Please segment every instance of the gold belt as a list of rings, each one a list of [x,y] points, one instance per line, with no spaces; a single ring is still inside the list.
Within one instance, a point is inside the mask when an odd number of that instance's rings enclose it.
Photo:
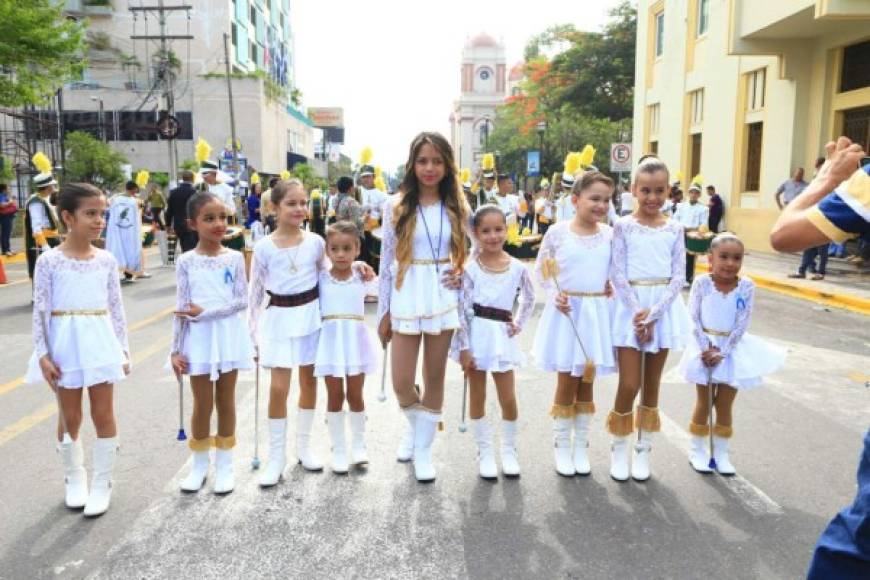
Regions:
[[[727,337],[732,333],[728,332],[715,330],[704,327],[702,327],[703,333],[714,336]]]
[[[568,291],[564,291],[563,293],[571,297],[604,297],[607,295],[606,292],[590,292]]]
[[[328,315],[322,316],[322,321],[333,320],[349,320],[364,321],[364,315],[348,314],[334,314],[332,315]]]
[[[79,310],[55,310],[51,311],[51,317],[72,316],[103,316],[108,314],[107,309],[83,309]]]
[[[445,264],[450,262],[450,260],[445,258],[446,259],[437,259],[439,260],[431,259],[412,259],[411,262],[412,265],[426,265]]]
[[[630,286],[659,286],[668,285],[672,279],[668,278],[649,278],[647,279],[641,279],[633,280],[629,281]]]

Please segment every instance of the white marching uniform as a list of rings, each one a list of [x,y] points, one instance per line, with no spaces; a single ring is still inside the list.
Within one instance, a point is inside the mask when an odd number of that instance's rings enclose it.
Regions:
[[[513,321],[520,332],[531,316],[534,308],[535,295],[531,279],[524,265],[517,259],[511,258],[508,268],[501,272],[490,271],[481,265],[479,259],[468,262],[462,278],[462,289],[460,295],[461,329],[455,333],[451,344],[450,357],[458,363],[461,350],[470,349],[477,370],[492,372],[507,372],[523,366],[526,362],[516,336],[509,336],[507,322],[474,315],[474,304],[512,312],[519,291],[519,307]]]
[[[361,197],[361,205],[364,212],[368,212],[371,219],[380,220],[382,216],[381,211],[383,204],[387,197],[387,194],[375,188],[371,189],[360,187]]]
[[[117,271],[117,263],[110,253],[96,248],[94,258],[83,260],[69,258],[59,249],[55,248],[44,252],[36,262],[34,280],[33,326],[34,351],[30,359],[25,379],[28,384],[44,382],[38,359],[48,353],[60,372],[59,386],[66,388],[82,388],[107,382],[112,383],[125,379],[123,366],[129,363],[129,350],[125,317]]]
[[[551,258],[556,260],[559,286],[569,297],[570,313],[582,341],[583,348],[595,365],[597,375],[613,374],[617,367],[614,354],[611,331],[614,300],[605,296],[606,286],[610,276],[613,229],[600,223],[598,233],[582,237],[571,230],[571,222],[558,222],[548,229],[543,239],[536,263],[536,278],[541,287],[547,289],[547,299],[539,321],[533,345],[533,351],[537,366],[543,371],[569,373],[575,377],[582,377],[586,361],[567,315],[556,309],[555,301],[558,291],[554,281],[544,276],[544,260]]]
[[[378,349],[364,321],[366,288],[366,284],[355,270],[347,280],[336,280],[328,270],[320,273],[319,284],[319,298],[322,321],[315,363],[315,376],[345,377],[376,372],[380,358]]]
[[[141,234],[141,224],[139,202],[137,198],[124,194],[119,194],[112,197],[109,205],[106,232],[106,248],[114,257],[120,268],[134,272],[141,270],[142,243]]]
[[[223,201],[230,215],[236,215],[236,207],[233,187],[223,182],[219,182],[217,183],[208,185],[208,191]]]
[[[568,221],[573,219],[576,212],[576,210],[572,202],[572,196],[570,193],[566,193],[556,202],[556,216],[557,222]]]
[[[506,220],[512,216],[514,218],[508,222],[510,223],[516,221],[519,211],[519,196],[515,194],[507,194],[503,196],[498,194],[493,197],[493,200],[499,207],[506,218]]]
[[[639,349],[633,322],[634,313],[647,308],[651,309],[646,320],[655,322],[652,341],[643,345],[643,351],[655,353],[661,349],[682,350],[685,346],[690,329],[688,314],[680,294],[685,278],[685,243],[683,226],[671,218],[661,227],[651,227],[640,224],[632,214],[618,220],[614,226],[611,274],[611,279],[617,300],[613,320],[613,343],[615,347],[628,347]]]
[[[439,334],[445,330],[457,330],[460,326],[458,307],[458,291],[446,288],[441,279],[445,271],[451,269],[450,256],[451,227],[447,211],[441,201],[425,207],[419,205],[413,234],[412,260],[406,271],[401,289],[395,287],[398,270],[396,259],[396,235],[393,222],[393,208],[400,198],[389,198],[383,207],[382,247],[379,291],[378,322],[388,311],[391,316],[392,331],[404,334]]]
[[[701,361],[701,353],[715,345],[723,356],[722,361],[713,369],[712,380],[714,384],[725,384],[738,389],[750,389],[761,385],[761,377],[779,369],[785,363],[785,350],[769,343],[747,332],[753,310],[755,285],[749,278],[741,278],[735,288],[726,294],[718,291],[710,275],[705,274],[694,279],[689,298],[689,306],[694,328],[694,340],[689,342],[679,364],[680,373],[689,383],[706,385],[708,370]]]
[[[318,285],[320,273],[329,269],[324,239],[315,234],[303,230],[303,238],[299,245],[288,248],[278,248],[270,236],[263,239],[255,245],[252,259],[250,295],[249,322],[251,337],[258,346],[260,363],[265,368],[289,368],[315,364],[321,325],[321,311],[319,301],[315,299],[303,305],[291,307],[269,306],[263,304],[267,293],[284,296],[302,293],[310,290]]]
[[[175,317],[172,352],[181,354],[187,359],[188,375],[208,375],[210,380],[216,381],[221,373],[253,368],[254,351],[247,332],[243,312],[249,306],[243,254],[235,250],[225,249],[215,256],[204,255],[195,250],[184,253],[176,260],[177,294],[177,309],[181,311],[187,310],[192,302],[204,309],[197,317],[186,319]]]

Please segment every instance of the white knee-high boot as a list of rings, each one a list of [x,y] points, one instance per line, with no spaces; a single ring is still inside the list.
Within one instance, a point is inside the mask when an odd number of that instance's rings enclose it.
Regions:
[[[611,446],[611,466],[610,475],[614,480],[622,482],[627,481],[630,475],[630,457],[629,452],[630,440],[630,436],[633,432],[633,413],[618,413],[612,409],[608,415],[607,424],[608,431],[613,435]]]
[[[563,405],[553,404],[550,414],[553,418],[553,427],[554,455],[557,474],[567,477],[573,477],[576,472],[571,453],[571,435],[574,421],[575,411],[573,405]]]
[[[369,463],[365,440],[366,416],[364,411],[362,412],[350,412],[349,417],[351,436],[351,463],[354,465],[364,465]]]
[[[79,509],[84,507],[88,498],[87,473],[84,467],[83,448],[80,439],[76,440],[70,439],[58,444],[57,449],[62,458],[65,474],[65,505],[72,509]]]
[[[713,448],[713,452],[716,463],[716,471],[722,475],[736,475],[736,470],[730,460],[729,449],[729,444],[733,431],[732,427],[719,425],[714,426]]]
[[[492,433],[489,423],[484,416],[483,418],[471,420],[473,431],[478,449],[478,453],[477,457],[479,470],[479,476],[484,479],[497,479],[497,467],[494,454]]]
[[[298,460],[306,471],[322,471],[323,465],[316,456],[311,448],[311,433],[314,421],[315,410],[311,409],[303,409],[299,408],[297,416],[297,454]]]
[[[276,485],[281,478],[286,464],[286,434],[287,418],[271,419],[268,420],[269,428],[269,454],[266,467],[259,478],[259,485],[262,487],[270,487]]]
[[[338,412],[327,412],[327,420],[331,441],[331,453],[332,471],[337,474],[347,474],[349,470],[349,466],[347,456],[345,430],[345,419],[343,410]]]
[[[418,405],[414,404],[401,410],[407,422],[405,430],[397,451],[397,460],[400,462],[407,462],[412,460],[414,456],[414,451],[416,416]]]
[[[709,430],[709,426],[690,422],[689,429],[691,436],[691,442],[689,462],[695,471],[706,474],[713,472],[709,465],[710,456],[708,452]]]
[[[213,488],[213,492],[217,494],[226,494],[234,491],[233,450],[236,443],[235,436],[224,437],[218,436],[215,439],[216,450],[215,455],[215,480]]]
[[[434,480],[436,475],[432,459],[432,447],[438,423],[442,414],[422,409],[418,409],[416,413],[414,453],[414,466],[416,479],[421,482],[429,482]]]
[[[85,516],[92,517],[99,516],[106,512],[109,506],[112,492],[112,475],[116,461],[118,445],[116,436],[111,438],[99,438],[95,440],[93,450],[93,476],[90,488],[90,493],[83,512]]]
[[[639,404],[637,409],[636,420],[636,425],[640,432],[639,438],[634,447],[634,451],[632,456],[631,477],[637,481],[647,481],[651,475],[650,464],[650,458],[652,446],[652,439],[653,433],[660,431],[660,421],[658,408],[648,407]]]
[[[588,475],[591,471],[591,466],[588,457],[589,435],[589,430],[594,411],[594,404],[591,402],[576,402],[575,407],[577,414],[574,419],[573,463],[577,474],[582,475]]]
[[[518,455],[516,447],[517,421],[502,420],[501,443],[501,450],[502,472],[507,477],[518,477],[520,474],[520,467],[518,461]]]
[[[213,437],[207,437],[203,439],[191,439],[188,444],[192,454],[192,462],[190,470],[188,474],[180,483],[180,490],[187,492],[196,492],[200,490],[206,480],[210,462],[210,450],[213,445]]]

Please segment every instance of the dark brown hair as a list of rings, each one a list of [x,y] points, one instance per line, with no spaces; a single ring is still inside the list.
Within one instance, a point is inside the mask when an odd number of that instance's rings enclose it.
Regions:
[[[474,213],[472,217],[472,225],[474,229],[478,228],[485,217],[491,214],[497,214],[502,217],[502,221],[506,224],[506,218],[504,213],[499,206],[491,204],[486,204],[479,207]]]
[[[329,225],[326,229],[326,239],[328,240],[331,236],[338,235],[348,235],[354,237],[358,241],[361,236],[361,234],[356,226],[353,222],[344,220],[345,221],[338,221]]]
[[[104,195],[100,189],[88,183],[67,183],[62,186],[57,196],[57,209],[62,221],[63,212],[65,211],[72,215],[80,206],[83,199],[94,197],[103,197]]]

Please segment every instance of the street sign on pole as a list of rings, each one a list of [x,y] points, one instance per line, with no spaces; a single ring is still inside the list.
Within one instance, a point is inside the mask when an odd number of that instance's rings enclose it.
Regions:
[[[527,153],[527,168],[526,172],[528,176],[540,176],[540,150],[529,150]]]
[[[630,143],[611,143],[610,162],[610,169],[611,173],[617,173],[630,172],[632,164],[632,147]]]

